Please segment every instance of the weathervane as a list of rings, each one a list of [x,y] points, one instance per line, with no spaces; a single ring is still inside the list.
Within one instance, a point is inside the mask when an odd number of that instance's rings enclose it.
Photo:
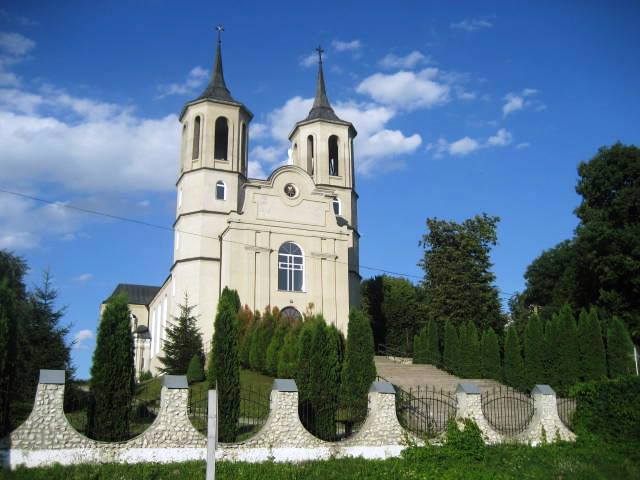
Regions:
[[[324,51],[320,45],[315,49],[318,53],[319,59],[319,63],[322,63],[322,55],[324,52]]]
[[[215,29],[217,32],[218,39],[218,43],[221,43],[221,34],[224,30],[224,28],[222,24],[220,24],[216,26]]]

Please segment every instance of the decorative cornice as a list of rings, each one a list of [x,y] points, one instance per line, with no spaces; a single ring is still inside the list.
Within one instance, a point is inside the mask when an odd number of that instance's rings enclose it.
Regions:
[[[271,253],[275,250],[265,247],[250,245],[245,245],[245,250],[250,251],[262,253]]]
[[[181,259],[174,261],[173,265],[172,265],[170,270],[173,271],[173,270],[177,264],[186,262],[195,261],[207,261],[220,262],[220,258],[214,257],[192,257],[188,258]]]

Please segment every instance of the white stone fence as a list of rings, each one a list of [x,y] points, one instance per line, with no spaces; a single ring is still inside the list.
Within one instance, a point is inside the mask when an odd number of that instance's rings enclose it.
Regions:
[[[123,442],[103,442],[90,439],[76,431],[68,422],[63,410],[65,382],[64,371],[41,370],[33,409],[27,420],[8,436],[0,441],[0,459],[5,467],[15,468],[20,465],[32,467],[54,464],[163,462],[164,463],[206,459],[206,437],[194,428],[188,416],[188,385],[184,376],[164,376],[159,413],[153,423],[139,436]],[[215,452],[218,460],[257,462],[269,460],[278,461],[300,461],[354,456],[381,459],[397,456],[411,443],[419,444],[423,442],[403,428],[397,420],[394,387],[386,381],[377,381],[372,384],[369,394],[368,416],[356,434],[339,442],[326,442],[315,437],[304,428],[298,416],[298,391],[294,381],[278,379],[274,381],[270,399],[270,412],[265,424],[253,437],[240,443],[220,444]],[[534,390],[535,414],[526,432],[514,440],[536,444],[546,438],[551,442],[555,439],[570,440],[575,438],[558,417],[555,393],[547,386],[537,386]],[[479,390],[474,385],[459,385],[456,395],[458,407],[457,418],[473,418],[480,427],[488,444],[508,440],[490,427],[482,412]]]

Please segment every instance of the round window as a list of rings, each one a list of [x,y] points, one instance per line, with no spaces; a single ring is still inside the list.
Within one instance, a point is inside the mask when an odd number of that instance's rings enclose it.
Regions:
[[[297,196],[297,190],[296,186],[290,183],[289,183],[285,185],[284,190],[285,194],[290,198],[293,198]]]

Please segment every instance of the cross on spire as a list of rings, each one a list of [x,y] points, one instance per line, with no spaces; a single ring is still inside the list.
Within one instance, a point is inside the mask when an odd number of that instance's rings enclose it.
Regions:
[[[221,41],[221,35],[223,31],[224,33],[224,26],[221,24],[217,25],[215,28],[216,32],[217,30],[217,36],[218,42],[220,45]]]
[[[315,49],[318,53],[319,59],[319,63],[322,63],[322,55],[324,52],[324,51],[320,45]]]

